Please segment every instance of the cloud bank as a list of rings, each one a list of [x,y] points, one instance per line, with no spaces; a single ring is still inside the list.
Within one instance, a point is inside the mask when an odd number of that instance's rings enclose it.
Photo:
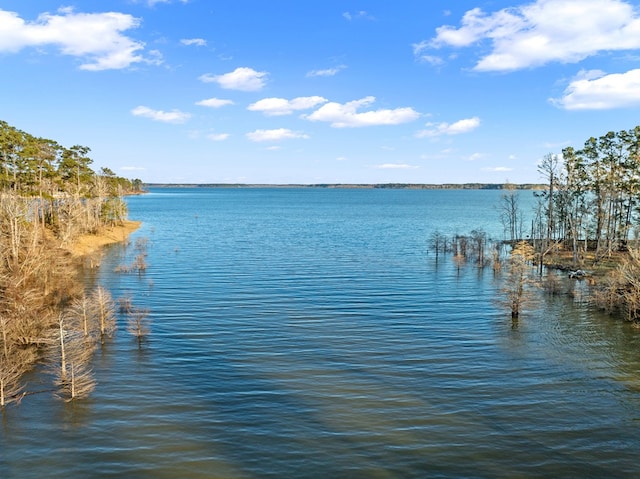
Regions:
[[[490,52],[479,60],[473,69],[477,71],[511,71],[544,65],[551,62],[574,63],[602,52],[630,50],[640,48],[640,17],[632,4],[619,0],[538,0],[529,4],[505,9],[489,14],[476,7],[463,15],[460,28],[447,25],[437,28],[435,38],[413,45],[416,58],[435,63],[439,61],[433,52],[444,47],[463,48],[487,42],[491,45]]]
[[[127,68],[133,64],[143,62],[158,63],[158,59],[153,60],[145,59],[140,53],[144,48],[144,44],[125,36],[123,32],[139,27],[140,20],[130,15],[116,12],[98,13],[76,13],[70,8],[62,8],[56,14],[44,13],[38,16],[36,21],[28,22],[21,18],[14,12],[0,10],[0,51],[13,53],[28,47],[40,48],[50,46],[56,47],[62,54],[82,59],[80,69],[92,71]]]
[[[550,99],[551,103],[561,108],[569,110],[599,110],[619,108],[630,108],[640,106],[640,69],[634,69],[625,73],[613,74],[607,74],[599,71],[581,72],[566,88],[562,97],[558,99]]]
[[[310,109],[320,104],[327,102],[327,99],[319,96],[312,96],[308,97],[300,97],[289,100],[281,98],[265,98],[248,106],[247,109],[251,111],[259,111],[268,116],[278,116],[291,114],[295,111]]]
[[[383,125],[396,125],[414,121],[421,115],[410,107],[391,109],[382,109],[363,112],[358,111],[360,108],[368,106],[375,102],[375,97],[369,96],[362,99],[353,101],[343,104],[332,102],[327,103],[314,112],[305,117],[307,119],[311,121],[316,121],[329,122],[333,128],[361,127]]]

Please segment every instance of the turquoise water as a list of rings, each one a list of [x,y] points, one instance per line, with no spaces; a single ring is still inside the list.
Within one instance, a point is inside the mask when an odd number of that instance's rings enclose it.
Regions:
[[[315,478],[530,477],[638,477],[640,411],[640,330],[591,310],[588,305],[542,295],[515,325],[495,300],[499,282],[490,269],[479,270],[470,264],[459,268],[448,258],[437,258],[429,249],[429,236],[436,230],[450,235],[482,228],[495,238],[501,235],[497,209],[500,191],[477,191],[282,189],[199,189],[154,189],[150,194],[129,199],[130,217],[145,222],[132,238],[148,238],[148,269],[143,275],[114,273],[114,269],[134,256],[133,246],[108,248],[95,279],[110,289],[115,297],[131,294],[137,306],[151,308],[152,333],[140,348],[121,326],[116,338],[97,353],[94,365],[98,386],[90,400],[71,405],[54,400],[49,392],[27,396],[19,407],[6,410],[0,436],[0,478],[124,477],[133,478]],[[35,373],[30,390],[49,388],[43,374]]]

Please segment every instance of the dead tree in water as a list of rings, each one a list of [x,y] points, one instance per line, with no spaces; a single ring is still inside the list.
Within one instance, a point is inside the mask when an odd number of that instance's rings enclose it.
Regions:
[[[141,344],[143,339],[149,334],[150,330],[148,318],[149,310],[134,307],[128,312],[127,331],[137,339],[139,344]]]
[[[535,255],[533,248],[528,242],[522,241],[516,244],[511,253],[502,291],[504,298],[504,302],[511,312],[511,318],[518,318],[523,307],[529,299],[529,293],[527,289],[531,281],[530,277],[531,263]]]
[[[605,279],[598,285],[594,296],[595,304],[609,314],[618,313],[626,320],[636,322],[640,322],[640,250],[630,249],[627,256],[618,266],[615,270],[611,271]]]
[[[523,227],[522,214],[519,206],[520,202],[519,195],[514,185],[507,183],[504,187],[506,191],[501,196],[499,206],[500,217],[506,239],[512,247],[518,239],[522,239],[523,235]]]
[[[437,260],[440,253],[445,253],[447,248],[447,244],[446,237],[442,233],[437,230],[431,234],[430,239],[430,245],[433,249],[435,251],[436,259]]]
[[[96,385],[90,366],[90,362],[93,351],[93,343],[87,342],[82,332],[66,328],[66,323],[64,317],[60,315],[56,337],[56,354],[53,355],[55,363],[54,369],[55,383],[58,389],[56,395],[66,401],[70,401],[85,398],[92,392]]]
[[[21,381],[23,374],[28,371],[34,360],[34,356],[31,350],[27,349],[7,348],[0,355],[0,409],[4,409],[8,405],[12,403],[18,403],[24,395],[24,385]]]
[[[116,320],[114,303],[110,293],[105,289],[99,285],[94,291],[91,296],[91,300],[94,304],[96,309],[98,326],[101,342],[104,343],[105,338],[111,338],[116,329]]]

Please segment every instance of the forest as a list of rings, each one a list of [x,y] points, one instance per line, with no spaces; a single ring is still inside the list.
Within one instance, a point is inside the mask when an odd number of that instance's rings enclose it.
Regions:
[[[502,222],[508,242],[513,246],[512,255],[518,257],[517,265],[525,259],[537,264],[540,275],[544,265],[566,269],[570,268],[582,278],[585,274],[584,269],[594,272],[597,280],[592,281],[592,300],[595,305],[612,314],[617,314],[630,321],[640,321],[640,201],[640,125],[632,129],[615,132],[611,131],[599,137],[590,137],[581,148],[565,147],[561,155],[547,154],[537,168],[546,184],[545,190],[534,192],[537,198],[532,225],[524,225],[517,192],[512,189],[503,194],[500,208]],[[528,249],[522,245],[523,239],[529,245]]]
[[[601,309],[637,324],[640,318],[640,125],[632,129],[612,132],[586,140],[582,148],[565,147],[560,155],[546,154],[537,167],[545,187],[534,189],[534,212],[523,211],[521,198],[522,192],[517,186],[506,183],[497,209],[504,231],[503,240],[490,242],[483,230],[477,229],[467,234],[448,239],[436,231],[429,240],[434,252],[451,252],[455,261],[460,263],[472,258],[480,266],[491,264],[496,271],[505,271],[502,303],[510,309],[513,317],[519,316],[533,286],[540,287],[553,294],[560,294],[562,289],[555,275],[543,273],[558,270],[567,271],[573,278],[586,279],[590,285],[590,301]],[[505,262],[499,253],[503,245],[509,246],[510,254]]]
[[[100,232],[101,228],[120,223],[127,218],[127,208],[122,195],[140,192],[143,182],[119,177],[109,169],[92,170],[89,147],[77,145],[65,147],[53,140],[33,136],[0,120],[0,408],[20,401],[25,394],[24,375],[38,364],[42,364],[51,371],[53,393],[66,401],[84,397],[91,392],[95,384],[90,370],[90,359],[95,347],[109,338],[115,327],[115,303],[108,291],[98,287],[88,293],[80,279],[80,262],[67,250],[80,235]],[[134,317],[141,318],[143,313],[132,307],[129,300],[125,308]]]

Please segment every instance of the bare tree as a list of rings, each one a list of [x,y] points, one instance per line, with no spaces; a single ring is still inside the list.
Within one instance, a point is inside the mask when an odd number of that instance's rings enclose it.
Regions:
[[[101,342],[104,342],[105,338],[111,338],[116,329],[115,305],[111,295],[106,289],[100,286],[95,289],[91,295],[91,300],[96,310]]]
[[[606,312],[610,314],[616,313],[621,314],[624,319],[637,322],[640,321],[640,250],[630,248],[628,254],[622,261],[603,281],[601,281],[595,291],[594,298],[595,304]]]
[[[434,249],[437,261],[439,254],[446,251],[447,245],[446,236],[441,233],[440,231],[436,230],[430,236],[430,246]]]
[[[533,248],[527,241],[521,241],[516,244],[512,250],[508,265],[507,273],[504,279],[504,284],[502,288],[502,292],[504,300],[503,303],[510,309],[512,318],[518,318],[524,306],[530,299],[528,288],[532,281],[530,276],[531,268],[531,262],[535,255]]]
[[[516,240],[522,239],[523,233],[523,227],[522,214],[520,208],[520,200],[519,195],[513,184],[507,183],[504,185],[505,191],[501,196],[499,206],[500,217],[505,233],[505,237],[513,247]]]
[[[66,401],[70,401],[85,398],[94,390],[96,383],[91,370],[90,365],[93,349],[85,339],[81,332],[66,328],[66,323],[63,315],[60,315],[58,323],[55,360],[55,384],[58,388],[56,395]]]
[[[0,408],[4,409],[9,403],[19,402],[25,394],[23,394],[24,384],[20,381],[23,375],[31,363],[28,351],[12,350],[10,354],[4,354],[0,355]]]
[[[127,314],[128,315],[127,326],[127,331],[135,337],[140,344],[144,338],[148,335],[150,331],[148,315],[149,315],[149,310],[132,307]]]
[[[73,300],[72,304],[66,312],[66,315],[69,319],[70,324],[76,329],[82,332],[85,338],[90,338],[97,335],[98,329],[97,315],[98,313],[96,306],[84,292],[81,296]]]

